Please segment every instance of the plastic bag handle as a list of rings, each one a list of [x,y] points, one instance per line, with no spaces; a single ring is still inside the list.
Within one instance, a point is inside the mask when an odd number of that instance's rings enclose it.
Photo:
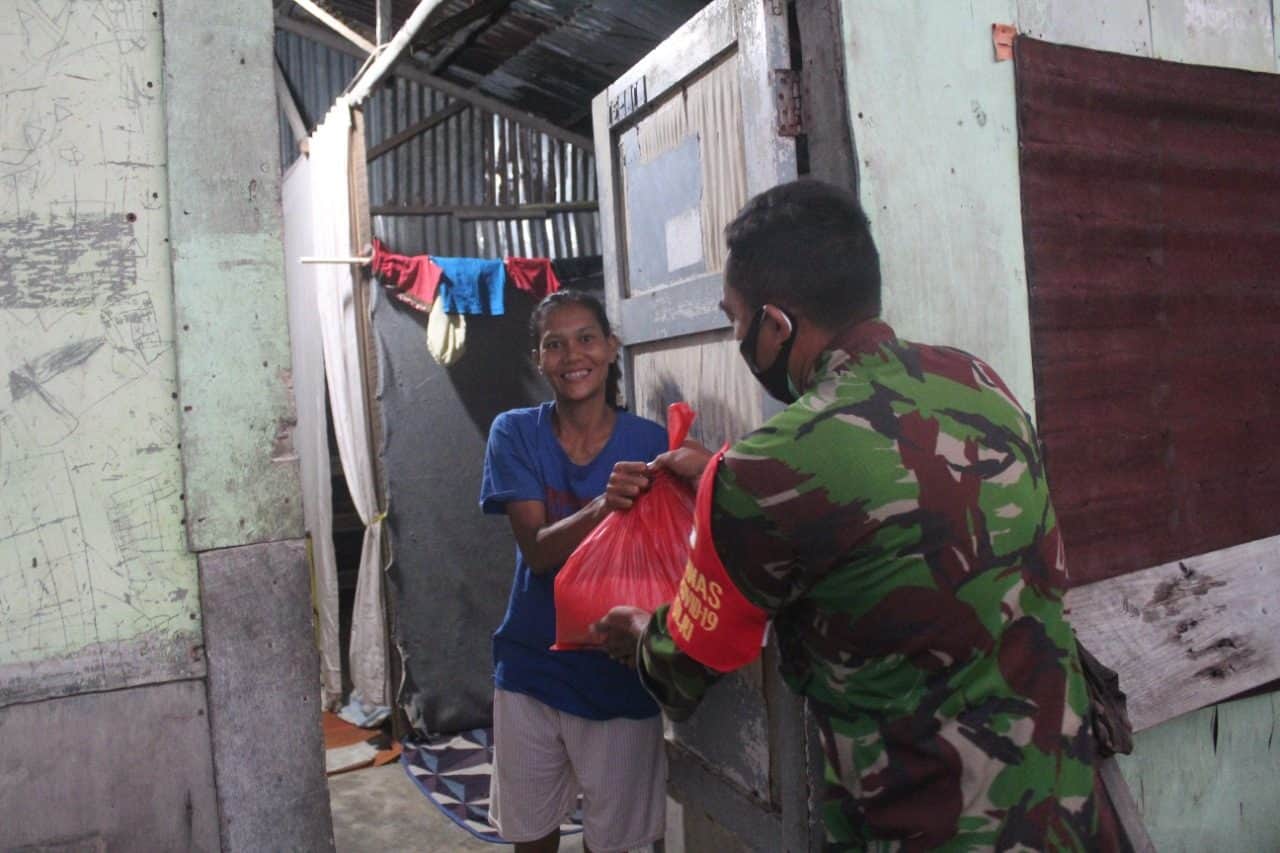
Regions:
[[[667,415],[667,426],[669,438],[669,450],[674,450],[680,447],[684,442],[696,417],[694,412],[688,403],[681,401],[669,405]]]

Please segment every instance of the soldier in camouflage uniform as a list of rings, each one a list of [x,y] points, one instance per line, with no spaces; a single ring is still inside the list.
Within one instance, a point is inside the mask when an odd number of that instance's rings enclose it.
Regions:
[[[1063,604],[1067,573],[1038,440],[1028,417],[990,366],[960,350],[903,342],[879,319],[879,261],[863,213],[851,195],[811,181],[777,187],[752,200],[729,227],[724,307],[752,370],[771,393],[791,404],[761,427],[716,456],[693,446],[659,457],[655,464],[702,481],[694,555],[675,603],[652,614],[618,607],[600,623],[612,653],[635,661],[647,686],[673,719],[687,718],[718,676],[756,657],[768,620],[773,620],[787,684],[810,700],[825,747],[827,790],[822,805],[829,850],[1094,850],[1115,848],[1114,817],[1096,776],[1085,683]],[[613,474],[639,492],[649,469],[623,462]]]

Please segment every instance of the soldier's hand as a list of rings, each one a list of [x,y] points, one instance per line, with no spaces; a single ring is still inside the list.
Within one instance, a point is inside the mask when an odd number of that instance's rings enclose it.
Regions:
[[[629,606],[618,606],[613,608],[599,621],[592,626],[592,630],[603,636],[604,649],[613,659],[634,667],[636,664],[635,657],[639,640],[646,630],[652,614],[641,608]]]
[[[679,448],[659,455],[649,464],[650,470],[665,469],[685,479],[696,483],[713,455],[711,451],[699,442],[687,439]]]

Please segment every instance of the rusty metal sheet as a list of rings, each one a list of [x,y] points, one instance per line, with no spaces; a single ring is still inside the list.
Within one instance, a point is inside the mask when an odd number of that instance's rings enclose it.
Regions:
[[[1038,420],[1074,583],[1087,583],[1280,533],[1280,434],[1272,427],[1280,411],[1280,213],[1280,79],[1273,75],[1194,66],[1065,47],[1021,38],[1016,47],[1020,158]]]

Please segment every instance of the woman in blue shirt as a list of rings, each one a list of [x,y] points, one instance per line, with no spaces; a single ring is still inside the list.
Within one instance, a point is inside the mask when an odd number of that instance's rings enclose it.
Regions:
[[[559,849],[559,827],[582,793],[585,846],[594,853],[606,853],[643,846],[662,838],[665,821],[665,761],[660,713],[633,671],[597,651],[551,651],[555,630],[554,575],[579,543],[612,511],[629,508],[636,490],[630,477],[611,477],[615,462],[651,458],[666,450],[666,432],[660,425],[620,410],[617,404],[619,343],[598,300],[580,291],[561,291],[545,297],[532,314],[530,325],[535,365],[552,388],[554,399],[536,407],[510,410],[496,417],[489,435],[480,503],[485,513],[506,514],[517,542],[515,575],[505,619],[494,635],[495,687],[494,712],[495,762],[490,815],[504,838],[514,843],[517,853],[540,853]]]

